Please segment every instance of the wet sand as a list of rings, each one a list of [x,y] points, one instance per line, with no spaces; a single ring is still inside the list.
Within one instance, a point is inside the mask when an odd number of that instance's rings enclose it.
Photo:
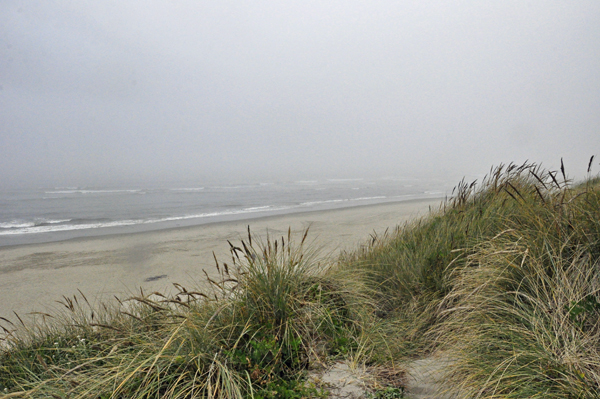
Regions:
[[[0,316],[14,319],[13,311],[22,316],[34,311],[51,312],[59,306],[56,301],[65,296],[79,295],[78,289],[82,291],[90,301],[105,300],[114,296],[124,298],[139,291],[140,287],[147,293],[155,291],[168,292],[176,282],[188,288],[200,285],[204,279],[203,268],[210,276],[215,274],[213,251],[221,262],[230,260],[228,240],[235,244],[246,237],[248,224],[253,233],[265,237],[267,230],[272,237],[287,235],[288,226],[297,234],[310,226],[308,240],[322,248],[322,255],[336,256],[341,250],[351,250],[367,240],[372,232],[381,233],[418,216],[426,214],[430,207],[437,209],[442,199],[425,199],[324,211],[300,213],[246,220],[140,233],[77,239],[67,241],[0,248]]]

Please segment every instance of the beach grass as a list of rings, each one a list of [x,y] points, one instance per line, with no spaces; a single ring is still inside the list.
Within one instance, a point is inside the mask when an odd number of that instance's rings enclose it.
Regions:
[[[394,359],[408,359],[425,356],[434,351],[441,351],[452,363],[444,379],[446,388],[465,398],[527,397],[586,398],[600,397],[600,329],[600,190],[597,177],[576,185],[569,181],[564,171],[550,172],[532,164],[502,166],[493,169],[480,185],[461,183],[439,211],[401,227],[383,237],[373,237],[368,246],[346,256],[343,266],[366,271],[378,294],[381,314],[388,326],[383,352],[391,351]]]
[[[307,243],[307,231],[295,240],[292,233],[278,238],[249,235],[239,244],[231,244],[232,262],[216,262],[220,279],[207,278],[207,288],[189,290],[180,285],[178,294],[166,297],[159,293],[145,294],[93,308],[82,295],[64,299],[64,313],[52,315],[40,314],[34,324],[2,319],[5,340],[0,353],[0,389],[6,397],[43,398],[152,398],[230,397],[281,398],[323,397],[328,395],[326,388],[307,382],[307,372],[337,360],[393,369],[411,360],[440,352],[449,360],[445,388],[465,398],[594,398],[600,395],[600,179],[591,175],[592,157],[586,181],[573,185],[562,166],[560,171],[547,171],[535,164],[503,165],[492,169],[483,182],[460,182],[450,197],[428,215],[370,239],[363,246],[332,260],[320,256],[315,242]],[[374,384],[373,397],[402,396],[402,389]]]
[[[7,397],[46,398],[126,398],[253,397],[257,398],[319,396],[322,389],[302,383],[309,365],[348,354],[360,344],[355,338],[361,335],[363,311],[369,308],[369,296],[361,286],[361,279],[356,280],[338,270],[329,270],[313,250],[305,247],[306,232],[297,246],[290,233],[288,237],[260,242],[251,235],[238,246],[231,244],[232,262],[217,264],[221,279],[208,278],[209,286],[202,291],[191,291],[181,286],[178,294],[167,298],[159,293],[144,294],[95,309],[82,297],[64,298],[65,311],[57,315],[40,315],[36,323],[16,325],[5,319],[5,340],[0,359],[0,389]]]

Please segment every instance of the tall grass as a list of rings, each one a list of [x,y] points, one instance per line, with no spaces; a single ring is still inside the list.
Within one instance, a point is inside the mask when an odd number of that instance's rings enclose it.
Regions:
[[[456,275],[456,287],[446,300],[453,302],[448,310],[449,318],[441,325],[451,355],[456,361],[449,377],[466,397],[554,397],[559,398],[582,397],[598,397],[600,393],[600,343],[598,309],[598,296],[600,288],[599,261],[593,259],[584,247],[572,248],[548,246],[543,254],[532,250],[528,238],[515,231],[509,231],[482,245],[469,260],[470,266]]]
[[[583,398],[600,397],[600,190],[591,182],[572,188],[567,182],[551,192],[534,186],[535,181],[522,181],[515,200],[523,211],[504,222],[505,229],[496,236],[475,246],[466,260],[465,266],[450,273],[452,289],[441,306],[446,317],[439,329],[456,363],[449,376],[456,387],[469,397],[534,397]],[[556,176],[548,181],[535,180],[541,185],[559,185]]]
[[[533,163],[495,167],[480,184],[461,182],[447,201],[436,212],[398,228],[395,232],[381,238],[373,237],[369,246],[345,257],[344,267],[366,270],[379,294],[381,307],[378,314],[386,321],[385,350],[391,348],[395,358],[422,356],[433,350],[443,350],[454,362],[448,374],[447,386],[460,393],[460,397],[546,397],[575,398],[600,397],[600,191],[597,177],[574,187],[562,167],[560,172],[545,171]]]
[[[397,341],[391,346],[405,355],[425,352],[431,349],[432,339],[429,334],[431,327],[439,321],[441,300],[453,290],[452,270],[462,268],[477,242],[491,238],[506,228],[507,223],[514,221],[527,221],[527,214],[533,212],[530,205],[525,205],[522,196],[530,199],[535,203],[543,201],[531,182],[535,180],[551,180],[550,173],[533,164],[513,165],[494,167],[481,184],[461,182],[439,209],[432,212],[426,217],[406,223],[391,233],[381,237],[373,237],[369,245],[354,253],[346,254],[342,262],[342,267],[363,270],[374,284],[373,289],[379,293],[380,314],[393,322],[390,339]],[[558,187],[549,185],[544,191],[546,195],[559,191]]]
[[[368,306],[368,298],[360,284],[342,274],[326,271],[314,252],[305,246],[306,233],[296,245],[290,232],[287,239],[259,241],[251,236],[238,247],[232,245],[232,263],[217,264],[221,279],[208,278],[210,289],[194,292],[179,286],[180,292],[170,298],[157,293],[142,295],[95,310],[82,298],[65,299],[65,313],[58,315],[43,315],[35,325],[22,324],[17,329],[9,320],[4,320],[6,339],[0,353],[0,390],[7,397],[40,398],[177,398],[204,397],[218,398],[265,397],[297,397],[301,394],[317,394],[301,383],[304,371],[313,363],[331,356],[344,354],[360,334],[360,310]]]

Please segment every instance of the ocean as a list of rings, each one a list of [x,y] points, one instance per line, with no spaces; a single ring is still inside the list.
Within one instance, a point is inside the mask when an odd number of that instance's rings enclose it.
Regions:
[[[0,191],[0,246],[16,245],[59,241],[73,238],[124,233],[130,233],[226,221],[241,220],[273,215],[332,209],[414,199],[443,197],[450,186],[439,181],[414,179],[382,178],[378,179],[333,179],[230,185],[179,184],[156,187],[59,187]]]

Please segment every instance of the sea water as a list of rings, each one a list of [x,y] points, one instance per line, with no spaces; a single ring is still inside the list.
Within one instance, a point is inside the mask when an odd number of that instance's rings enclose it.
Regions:
[[[75,238],[110,234],[129,233],[234,220],[241,220],[273,215],[332,209],[414,199],[442,197],[449,187],[440,181],[396,178],[376,179],[333,179],[247,184],[221,185],[183,184],[154,187],[141,186],[129,187],[57,187],[0,191],[0,246],[49,242]]]

